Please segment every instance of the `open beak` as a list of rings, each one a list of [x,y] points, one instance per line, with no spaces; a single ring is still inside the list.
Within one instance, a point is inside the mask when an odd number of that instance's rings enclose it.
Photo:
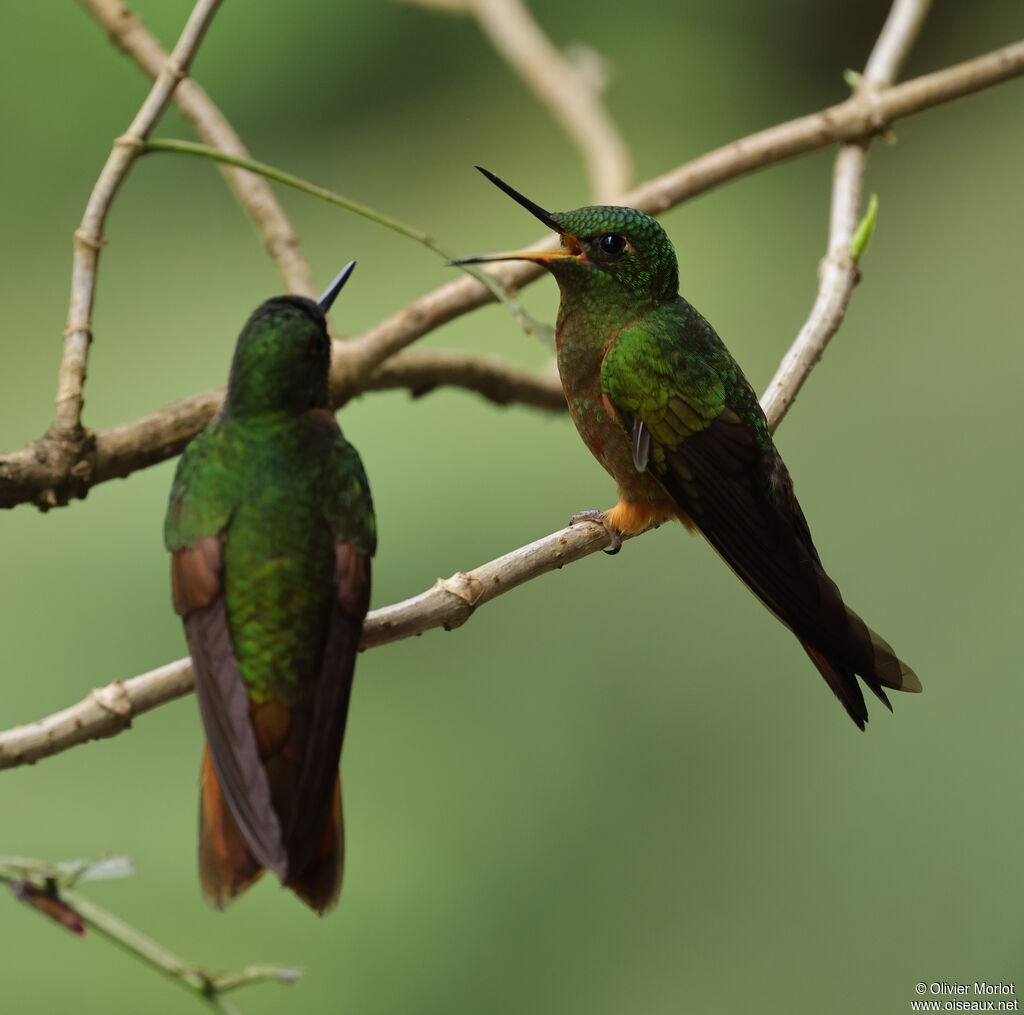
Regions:
[[[474,264],[510,260],[524,260],[546,265],[554,261],[569,258],[575,258],[582,253],[582,249],[574,237],[564,233],[555,216],[524,196],[494,174],[480,166],[475,166],[490,181],[533,215],[546,226],[560,235],[563,241],[563,248],[555,251],[513,251],[480,255],[455,260],[449,263],[456,265]]]
[[[356,265],[356,261],[352,260],[339,273],[319,298],[318,304],[326,316],[336,298],[352,273]]]
[[[450,261],[452,266],[514,260],[530,261],[545,265],[557,260],[574,258],[576,254],[566,249],[555,251],[531,251],[527,250],[492,253],[467,257]]]

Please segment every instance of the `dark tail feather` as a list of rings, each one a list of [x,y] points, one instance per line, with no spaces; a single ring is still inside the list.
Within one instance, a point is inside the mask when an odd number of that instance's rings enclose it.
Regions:
[[[330,909],[337,903],[341,888],[344,856],[344,831],[341,807],[339,778],[335,783],[332,803],[323,827],[313,856],[300,875],[290,878],[286,885],[305,903],[321,915]]]
[[[847,608],[847,616],[851,627],[862,645],[867,646],[868,666],[875,681],[880,684],[892,689],[918,693],[922,691],[921,682],[913,670],[897,656],[889,643],[866,625],[854,611]]]
[[[845,668],[829,659],[822,653],[807,642],[801,641],[802,646],[857,726],[864,731],[868,716],[867,708],[860,687],[852,670]],[[876,691],[887,706],[891,707],[883,692]]]
[[[866,706],[856,675],[860,675],[868,689],[892,712],[892,706],[883,688],[920,693],[922,686],[913,670],[896,656],[891,646],[879,635],[867,626],[855,612],[847,608],[847,617],[852,636],[851,650],[840,655],[830,651],[828,655],[801,638],[801,644],[857,726],[863,730],[868,717]]]
[[[204,896],[216,909],[222,909],[257,880],[263,874],[263,867],[250,852],[231,812],[218,780],[207,745],[204,749],[201,773],[199,854],[200,880]]]

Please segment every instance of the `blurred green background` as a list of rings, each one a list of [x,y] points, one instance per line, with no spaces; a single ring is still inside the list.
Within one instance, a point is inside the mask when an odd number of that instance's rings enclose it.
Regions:
[[[781,430],[779,440],[824,559],[849,600],[918,670],[926,694],[895,697],[895,717],[875,703],[866,735],[855,730],[791,636],[756,604],[704,543],[674,526],[536,581],[484,609],[467,624],[361,656],[343,761],[349,850],[342,905],[322,923],[268,879],[223,915],[201,901],[195,868],[199,720],[191,697],[140,718],[131,732],[0,776],[1,851],[53,859],[124,851],[135,859],[137,878],[87,887],[90,895],[184,955],[217,969],[276,959],[308,969],[296,988],[254,987],[233,999],[246,1013],[293,1012],[906,1012],[917,980],[1024,980],[1024,815],[1020,789],[1022,476],[1016,405],[1024,369],[1021,267],[1024,84],[1014,82],[899,124],[897,145],[874,145],[866,190],[880,194],[879,224],[845,325]],[[193,68],[256,155],[408,220],[467,254],[534,240],[537,224],[471,171],[479,161],[553,209],[587,203],[577,154],[469,21],[371,1],[281,3],[225,3]],[[127,126],[149,85],[74,2],[4,5],[0,14],[0,224],[4,237],[0,445],[18,448],[48,426],[67,305],[72,232],[113,138]],[[888,5],[635,0],[628,6],[567,1],[533,6],[557,44],[591,43],[613,66],[608,102],[647,178],[746,133],[842,99],[842,69],[862,66]],[[576,509],[610,505],[614,491],[565,418],[494,406],[448,390],[414,402],[400,392],[363,397],[340,414],[372,477],[381,533],[373,605],[389,604],[561,526]],[[280,284],[251,227],[210,163],[156,155],[135,166],[110,215],[98,286],[85,422],[99,429],[223,382],[240,322]],[[172,461],[43,516],[25,505],[0,517],[0,634],[5,662],[0,727],[29,721],[81,698],[91,688],[182,656],[185,640],[171,607],[161,527]],[[666,214],[685,294],[713,322],[760,391],[810,308],[826,234],[831,150],[738,180]],[[0,895],[0,973],[4,1012],[182,1012],[201,1004],[93,936],[81,942]],[[322,283],[353,255],[361,264],[334,320],[355,334],[452,275],[416,245],[298,194],[280,193]],[[1020,3],[937,4],[905,74],[922,73],[1021,37]],[[540,367],[549,352],[492,306],[428,338]],[[169,47],[187,16],[188,3],[146,0],[137,9]],[[546,279],[525,293],[532,311],[553,320],[556,288]],[[156,135],[192,136],[173,110]]]

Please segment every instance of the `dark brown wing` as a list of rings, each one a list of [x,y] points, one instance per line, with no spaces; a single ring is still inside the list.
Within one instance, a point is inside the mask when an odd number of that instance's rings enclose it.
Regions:
[[[674,449],[666,449],[664,473],[658,477],[684,508],[725,561],[778,618],[792,629],[856,724],[862,728],[868,714],[855,674],[859,674],[880,700],[890,706],[882,687],[920,691],[920,684],[913,672],[895,656],[891,647],[844,604],[838,589],[822,567],[787,470],[777,453],[763,451],[752,431],[728,408],[703,431],[688,437]]]
[[[237,667],[221,587],[221,540],[215,537],[206,537],[193,547],[183,547],[172,554],[172,583],[175,607],[183,619],[195,676],[196,691],[213,766],[221,791],[248,846],[261,865],[272,870],[283,879],[287,877],[288,863],[281,826],[272,802],[270,785],[264,770],[251,720],[249,699]]]
[[[294,803],[285,836],[288,854],[289,884],[319,912],[332,905],[340,888],[344,850],[338,782],[338,770],[350,697],[355,660],[369,602],[371,574],[370,558],[350,544],[336,544],[336,593],[325,650],[303,751],[304,759],[294,791]],[[337,827],[336,842],[330,842],[330,827]]]

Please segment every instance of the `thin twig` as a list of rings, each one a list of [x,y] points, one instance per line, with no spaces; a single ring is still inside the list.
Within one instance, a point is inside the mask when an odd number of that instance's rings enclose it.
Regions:
[[[263,178],[225,165],[221,171],[242,206],[252,219],[288,291],[312,297],[317,291],[310,266],[303,253],[299,239],[268,183]],[[112,41],[135,62],[138,67],[151,78],[157,77],[169,57],[144,26],[140,18],[119,0],[78,0],[107,31]],[[219,108],[193,79],[185,78],[172,93],[174,102],[205,143],[230,154],[245,158],[250,155],[241,140]]]
[[[761,400],[772,426],[793,402],[811,369],[821,358],[828,343],[841,324],[859,277],[858,257],[853,254],[852,243],[859,221],[863,179],[866,169],[868,138],[841,146],[836,158],[833,176],[828,249],[819,267],[819,289],[808,318],[780,365]],[[895,0],[853,96],[870,103],[880,88],[891,85],[916,38],[930,6],[931,0]]]
[[[219,1011],[231,1013],[237,1011],[223,999],[222,994],[240,987],[270,981],[291,985],[303,975],[298,968],[267,964],[253,965],[234,973],[210,973],[180,958],[162,945],[73,889],[74,875],[67,873],[68,865],[55,865],[19,857],[0,857],[0,881],[15,885],[27,883],[35,886],[34,898],[48,898],[70,910],[83,924],[119,946],[139,960],[167,976]]]
[[[275,982],[292,985],[302,977],[302,970],[295,967],[287,967],[264,963],[247,966],[238,972],[213,974],[210,981],[217,992],[222,994],[242,987],[264,982]]]
[[[841,324],[858,278],[857,264],[850,255],[850,240],[856,227],[866,151],[858,145],[844,145],[837,156],[833,178],[833,193],[828,252],[820,263],[818,292],[809,316],[778,367],[761,400],[772,432],[792,404],[810,372],[820,359],[828,342]]]
[[[598,202],[610,202],[626,192],[632,181],[633,165],[629,150],[600,100],[601,82],[568,59],[548,39],[521,0],[405,0],[425,7],[473,16],[499,53],[548,109],[553,117],[567,133],[582,155],[590,182],[591,192]]]
[[[515,367],[497,358],[477,356],[450,350],[410,350],[397,354],[386,361],[371,375],[363,386],[362,391],[406,389],[414,396],[424,395],[441,387],[454,387],[473,392],[498,405],[517,404],[559,412],[566,411],[565,396],[553,360],[543,374],[536,374]]]
[[[55,421],[52,429],[55,437],[71,442],[79,440],[81,435],[82,388],[85,380],[89,347],[91,340],[91,320],[99,253],[105,242],[103,227],[109,207],[136,156],[136,150],[131,146],[115,143],[89,198],[81,224],[74,234],[74,251],[71,294],[62,361],[59,369]],[[158,75],[148,95],[129,126],[125,136],[139,141],[147,137],[166,107],[176,86],[184,77],[221,0],[198,0],[174,49]]]
[[[427,233],[404,222],[330,189],[306,180],[296,175],[251,158],[231,154],[208,146],[175,139],[154,139],[140,142],[136,145],[142,153],[160,152],[192,155],[240,168],[298,190],[341,208],[415,241],[449,263],[456,255],[443,247]],[[531,317],[498,280],[473,265],[459,264],[459,269],[485,286],[492,295],[506,306],[528,334],[543,329],[543,325]],[[124,143],[136,143],[128,139],[120,139]]]
[[[220,999],[212,986],[212,977],[180,958],[160,944],[74,890],[64,888],[58,892],[60,900],[73,909],[88,926],[141,961],[175,981],[218,1010],[233,1010]]]
[[[865,81],[883,85],[892,84],[918,36],[933,0],[895,0],[867,62],[863,77]]]
[[[1024,74],[1024,42],[1018,42],[988,54],[893,87],[879,89],[868,98],[857,94],[837,106],[762,131],[706,154],[635,189],[622,200],[649,213],[660,213],[729,179],[839,141],[852,141],[877,135],[899,119]],[[336,406],[363,390],[364,379],[395,353],[441,325],[493,300],[490,292],[474,280],[461,277],[427,294],[345,344],[332,361],[331,390]],[[31,501],[44,508],[67,502],[70,497],[81,496],[97,481],[90,464],[76,473],[88,450],[71,459],[56,456],[45,442],[35,442],[27,447],[0,457],[0,508]],[[185,435],[185,441],[198,432],[209,418],[195,412],[194,398],[164,409],[159,427],[139,427],[137,434],[153,433],[153,443],[131,451],[138,468],[174,455],[182,445],[161,443],[168,429]],[[516,262],[491,270],[507,289],[514,291],[539,276],[542,269],[526,262]],[[534,244],[535,249],[552,248],[552,238]],[[107,476],[128,474],[124,471],[107,472]]]

